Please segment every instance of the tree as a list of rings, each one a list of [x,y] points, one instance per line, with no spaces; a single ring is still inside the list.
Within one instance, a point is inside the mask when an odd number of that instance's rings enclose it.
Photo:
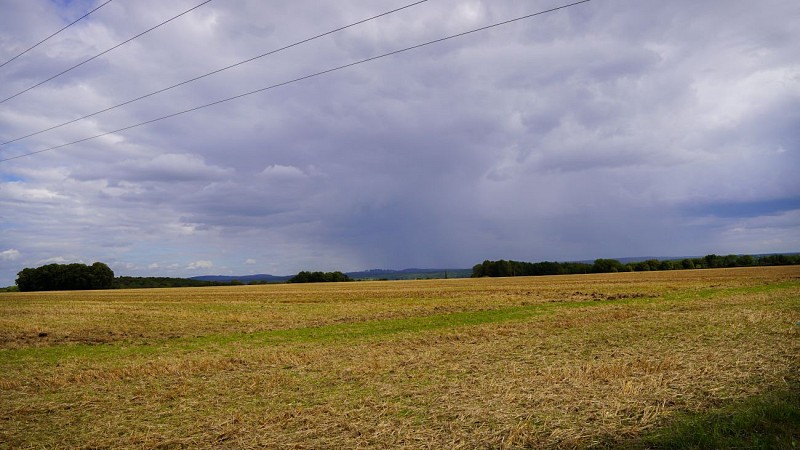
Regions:
[[[91,280],[92,287],[89,289],[108,289],[112,288],[115,276],[113,271],[106,264],[99,262],[94,262],[90,268],[91,270]]]
[[[35,291],[42,290],[39,281],[39,273],[34,269],[29,268],[25,268],[18,273],[18,277],[15,282],[19,290],[24,292],[27,291]]]
[[[604,273],[619,272],[624,270],[624,268],[620,261],[613,259],[596,259],[592,267],[592,271],[595,273]]]
[[[710,254],[708,255],[707,255],[703,258],[704,262],[704,268],[715,268],[720,267],[721,263],[721,259],[718,255],[714,254]]]
[[[681,262],[669,260],[664,260],[659,262],[658,270],[672,270],[681,268],[680,263]]]

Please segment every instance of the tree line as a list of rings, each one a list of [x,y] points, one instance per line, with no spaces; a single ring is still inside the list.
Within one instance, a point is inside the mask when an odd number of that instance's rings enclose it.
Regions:
[[[90,266],[78,263],[70,264],[50,264],[35,268],[25,268],[19,272],[15,288],[3,288],[2,291],[19,291],[24,292],[37,291],[70,290],[123,289],[189,287],[226,286],[242,285],[246,283],[236,280],[230,282],[198,280],[182,278],[160,277],[131,277],[127,276],[115,277],[113,271],[104,263],[96,262]],[[350,277],[340,271],[332,272],[314,272],[302,271],[288,280],[289,283],[337,282],[352,281]],[[246,284],[264,284],[264,281],[254,281]]]
[[[196,280],[185,278],[159,277],[138,277],[122,276],[114,279],[112,289],[130,289],[153,288],[191,287],[224,286],[229,286],[235,284],[244,284],[239,282],[223,282]]]
[[[742,267],[785,265],[800,265],[800,254],[785,255],[781,254],[757,256],[747,255],[729,255],[723,256],[711,254],[700,258],[688,258],[676,260],[662,260],[652,259],[624,264],[616,259],[597,259],[592,264],[576,262],[543,262],[535,263],[506,260],[491,261],[487,260],[472,267],[472,277],[500,277],[554,275],[623,272],[671,270]]]

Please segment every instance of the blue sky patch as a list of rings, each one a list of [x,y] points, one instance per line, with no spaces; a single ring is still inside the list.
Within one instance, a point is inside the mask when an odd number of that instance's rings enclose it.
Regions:
[[[0,179],[4,182],[24,182],[27,181],[23,178],[16,175],[10,174],[0,174]]]
[[[689,208],[690,215],[713,216],[724,218],[744,218],[777,215],[789,211],[800,209],[800,197],[758,201],[734,202],[698,205]]]

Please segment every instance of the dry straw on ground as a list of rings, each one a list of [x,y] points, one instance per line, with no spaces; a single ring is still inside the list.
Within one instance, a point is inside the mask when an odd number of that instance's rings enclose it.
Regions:
[[[629,444],[686,412],[700,413],[783,387],[797,375],[800,350],[800,268],[790,267],[527,278],[254,286],[189,289],[23,294],[0,295],[0,447],[263,448],[477,448],[580,448]]]

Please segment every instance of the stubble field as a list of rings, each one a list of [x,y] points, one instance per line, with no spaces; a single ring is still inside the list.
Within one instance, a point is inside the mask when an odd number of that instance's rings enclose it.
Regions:
[[[0,294],[0,447],[5,448],[387,448],[602,448],[701,447],[716,426],[723,438],[765,448],[800,448],[799,420],[800,346],[800,266],[524,278],[375,282],[170,289]]]

